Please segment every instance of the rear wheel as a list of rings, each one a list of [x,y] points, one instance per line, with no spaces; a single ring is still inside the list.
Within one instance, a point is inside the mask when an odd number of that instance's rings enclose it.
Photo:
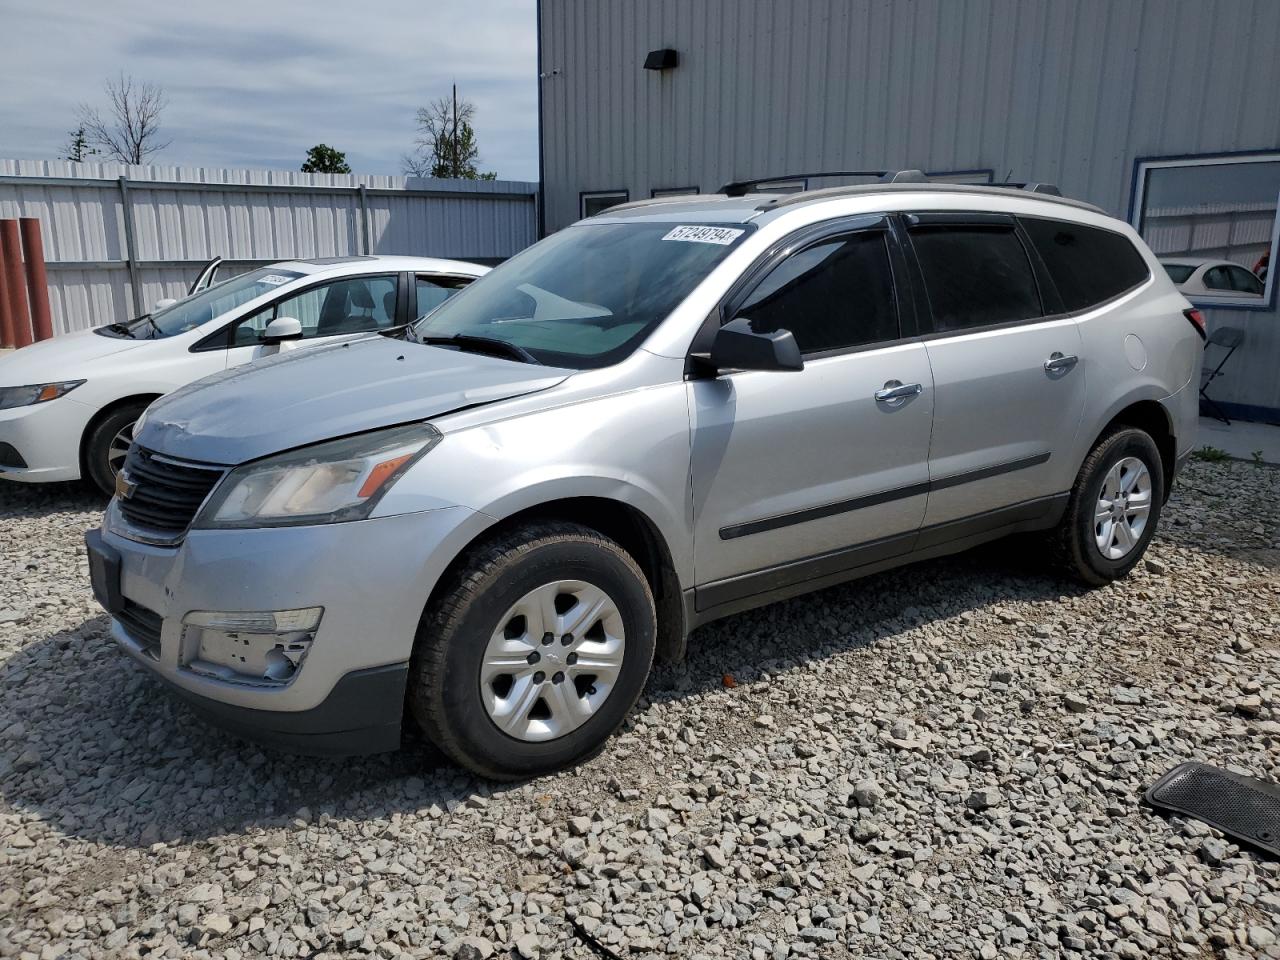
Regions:
[[[1079,472],[1066,513],[1052,537],[1059,562],[1066,572],[1091,585],[1102,585],[1127,575],[1140,560],[1156,529],[1164,499],[1165,480],[1162,460],[1153,438],[1138,428],[1120,427],[1104,436],[1087,457]]]
[[[559,523],[530,525],[508,533],[471,552],[438,601],[423,617],[411,666],[409,707],[425,734],[456,762],[492,779],[520,779],[547,773],[579,762],[597,753],[624,719],[641,692],[653,658],[657,619],[649,585],[633,559],[616,543],[585,527]]]
[[[95,424],[88,436],[85,449],[85,466],[88,479],[105,494],[110,495],[114,493],[116,475],[122,467],[132,440],[134,424],[149,404],[145,400],[125,404],[115,409]]]

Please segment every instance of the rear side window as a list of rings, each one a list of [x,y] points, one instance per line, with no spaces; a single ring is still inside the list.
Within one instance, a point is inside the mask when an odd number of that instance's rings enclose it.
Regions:
[[[923,274],[932,313],[934,331],[945,332],[1036,318],[1044,315],[1032,267],[1022,244],[1012,226],[949,225],[914,227],[909,235]]]
[[[749,319],[753,330],[764,333],[784,329],[791,331],[802,353],[809,354],[895,339],[900,336],[885,235],[882,231],[868,231],[823,240],[792,255],[773,268],[747,297],[735,315]]]
[[[1021,222],[1046,267],[1068,311],[1082,311],[1111,299],[1145,281],[1149,275],[1146,261],[1127,238],[1115,232],[1071,223],[1026,217]],[[1175,282],[1185,282],[1186,274],[1179,280],[1174,274],[1175,266],[1166,267]]]

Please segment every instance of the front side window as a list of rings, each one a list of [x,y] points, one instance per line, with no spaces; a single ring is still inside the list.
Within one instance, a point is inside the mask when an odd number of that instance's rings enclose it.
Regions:
[[[1198,305],[1238,309],[1270,309],[1274,301],[1274,282],[1266,273],[1280,246],[1280,152],[1138,159],[1131,221],[1159,259],[1213,264],[1201,276],[1204,285],[1186,294]]]
[[[220,282],[131,324],[129,328],[131,335],[154,339],[175,336],[197,328],[255,299],[278,289],[303,277],[302,273],[274,268],[262,268]]]
[[[1244,293],[1260,297],[1264,295],[1265,287],[1262,281],[1252,273],[1242,267],[1232,266],[1227,268],[1232,288],[1238,292]]]
[[[772,269],[736,310],[736,316],[750,320],[753,331],[764,333],[782,329],[791,330],[802,353],[811,354],[895,339],[900,335],[885,233],[878,230],[825,239],[792,255]]]
[[[1117,232],[1067,222],[1028,217],[1021,218],[1023,227],[1048,271],[1068,311],[1083,311],[1109,300],[1145,281],[1150,274],[1146,262],[1129,240]]]
[[[1012,226],[947,225],[916,227],[909,233],[924,279],[936,332],[947,332],[1038,318],[1044,314],[1029,258]]]
[[[499,340],[528,352],[541,364],[581,369],[608,366],[625,358],[753,228],[739,224],[683,224],[628,221],[612,223],[581,223],[550,236],[502,264],[448,300],[413,326],[415,338],[466,336]]]
[[[272,320],[281,317],[292,317],[301,323],[304,339],[370,332],[390,327],[395,323],[397,279],[394,275],[344,278],[310,288],[246,317],[234,326],[230,334],[229,346],[249,346],[257,344]]]

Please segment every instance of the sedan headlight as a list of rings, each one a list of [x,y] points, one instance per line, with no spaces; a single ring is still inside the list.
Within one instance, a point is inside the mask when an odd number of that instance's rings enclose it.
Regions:
[[[83,384],[85,379],[11,387],[0,387],[0,410],[43,403],[63,396]]]
[[[406,470],[440,441],[442,435],[430,425],[417,423],[317,444],[241,466],[222,479],[193,525],[202,528],[236,528],[327,523],[364,519],[369,515],[380,498]]]

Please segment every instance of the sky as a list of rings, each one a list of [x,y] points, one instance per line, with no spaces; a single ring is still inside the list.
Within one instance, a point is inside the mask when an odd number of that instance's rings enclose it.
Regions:
[[[535,0],[440,0],[295,3],[278,0],[224,0],[203,4],[165,0],[0,0],[0,158],[57,159],[63,155],[81,103],[105,107],[104,80],[122,72],[163,87],[169,102],[162,116],[162,138],[173,142],[151,162],[200,166],[299,169],[308,148],[321,141],[346,152],[353,173],[402,174],[400,157],[413,146],[415,108],[449,92],[452,84],[475,105],[481,171],[495,171],[501,179],[537,179],[537,97]]]

